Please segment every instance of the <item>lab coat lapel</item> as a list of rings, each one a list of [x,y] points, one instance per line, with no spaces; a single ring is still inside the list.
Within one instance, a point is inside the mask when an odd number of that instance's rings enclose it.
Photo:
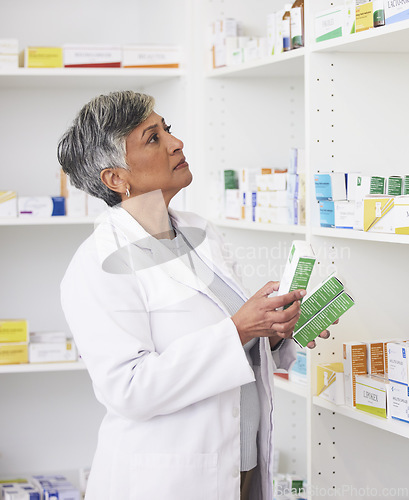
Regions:
[[[243,300],[247,300],[247,295],[227,264],[223,256],[220,246],[220,242],[210,237],[206,229],[208,224],[204,219],[196,217],[194,224],[190,224],[179,214],[170,210],[170,214],[178,224],[178,229],[190,243],[202,260],[217,274],[230,286],[234,289]]]

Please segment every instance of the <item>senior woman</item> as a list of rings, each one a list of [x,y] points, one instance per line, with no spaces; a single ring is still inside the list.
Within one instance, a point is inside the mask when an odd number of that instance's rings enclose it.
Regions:
[[[97,97],[84,106],[59,143],[58,157],[63,169],[76,187],[104,200],[110,207],[100,219],[93,234],[79,248],[68,267],[61,286],[62,306],[80,352],[90,374],[97,399],[106,407],[86,493],[86,500],[205,500],[272,499],[273,441],[273,372],[276,367],[288,369],[295,358],[291,335],[300,311],[300,299],[306,292],[299,290],[279,297],[270,295],[278,289],[278,282],[270,282],[249,299],[236,275],[234,265],[225,254],[220,236],[208,222],[194,214],[177,212],[169,208],[170,200],[193,180],[183,150],[183,143],[172,135],[164,119],[155,112],[153,97],[125,90]]]

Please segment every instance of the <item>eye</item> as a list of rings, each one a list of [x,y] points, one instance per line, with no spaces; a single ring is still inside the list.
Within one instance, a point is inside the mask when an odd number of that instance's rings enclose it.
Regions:
[[[148,142],[149,143],[154,143],[158,141],[158,134],[156,133],[152,135]]]
[[[171,125],[167,125],[169,126],[165,126],[164,130],[168,133],[171,134]]]

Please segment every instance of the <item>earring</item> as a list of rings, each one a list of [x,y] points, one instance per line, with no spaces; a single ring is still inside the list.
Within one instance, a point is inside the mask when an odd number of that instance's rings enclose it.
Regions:
[[[130,191],[128,187],[126,190],[126,193],[125,193],[128,198],[130,197]]]

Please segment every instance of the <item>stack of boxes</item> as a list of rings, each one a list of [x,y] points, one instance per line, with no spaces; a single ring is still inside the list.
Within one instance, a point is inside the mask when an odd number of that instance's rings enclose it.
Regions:
[[[73,362],[78,360],[78,356],[77,349],[72,339],[66,337],[65,333],[59,332],[29,332],[27,320],[5,319],[7,320],[0,320],[0,365],[28,363],[63,362]]]
[[[339,4],[323,11],[319,11],[315,13],[315,40],[318,42],[339,37],[398,22],[409,19],[409,6],[407,2],[403,1],[373,0],[344,0],[343,4]]]
[[[242,25],[235,18],[226,18],[217,20],[210,25],[210,33],[211,67],[216,68],[238,65],[304,46],[304,0],[297,0],[292,4],[283,4],[283,8],[268,15],[266,20],[267,28],[266,36],[258,37],[244,35]]]
[[[125,45],[101,44],[66,44],[57,47],[41,46],[28,46],[19,56],[18,39],[0,39],[0,69],[15,69],[21,66],[29,68],[159,68],[179,68],[182,60],[181,50],[179,46],[144,45],[132,44]]]
[[[22,217],[26,218],[39,217],[53,217],[57,216],[84,217],[86,216],[95,217],[104,211],[107,207],[106,203],[102,200],[94,197],[74,187],[70,182],[65,174],[61,170],[61,185],[60,196],[18,196],[17,192],[13,191],[0,191],[0,217]]]
[[[317,365],[317,395],[336,404],[345,404],[379,417],[388,418],[409,422],[409,344],[407,340],[388,341],[384,339],[362,342],[345,342],[343,348],[343,363],[336,363]]]
[[[252,222],[300,225],[305,224],[305,177],[303,165],[303,150],[292,148],[289,167],[284,169],[264,168],[249,168],[238,170],[224,170],[223,175],[223,186],[224,214],[225,218]]]
[[[0,481],[0,498],[3,500],[42,500],[42,497],[40,491],[26,480],[21,480],[17,481]]]
[[[66,477],[61,475],[37,475],[31,477],[30,480],[37,489],[41,492],[43,500],[52,500],[56,499],[63,500],[81,500],[82,496],[80,492],[72,483],[68,481]]]
[[[29,340],[28,325],[26,320],[4,319],[6,320],[0,320],[0,365],[9,364],[13,364],[28,363],[28,348]]]
[[[65,44],[61,46],[28,46],[19,56],[18,39],[0,39],[0,69],[15,69],[21,66],[28,68],[158,68],[179,68],[182,61],[182,55],[180,46],[145,45],[137,44],[118,45],[110,44]]]
[[[409,234],[409,175],[401,176],[364,176],[359,173],[329,172],[331,173],[317,173],[314,177],[316,199],[319,203],[320,217],[320,226],[325,227],[345,228],[375,232],[403,234]]]

